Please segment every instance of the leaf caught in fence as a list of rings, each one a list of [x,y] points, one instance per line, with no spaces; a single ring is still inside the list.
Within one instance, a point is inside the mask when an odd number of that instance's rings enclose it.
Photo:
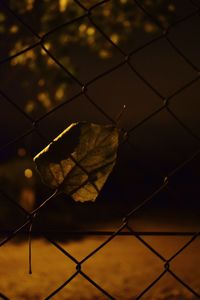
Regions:
[[[99,193],[112,170],[115,164],[117,156],[117,152],[119,141],[119,130],[115,127],[111,125],[102,125],[84,122],[77,123],[73,123],[67,128],[34,158],[38,170],[45,184],[54,189],[58,189],[71,196],[74,200],[83,202],[88,201],[95,201]]]

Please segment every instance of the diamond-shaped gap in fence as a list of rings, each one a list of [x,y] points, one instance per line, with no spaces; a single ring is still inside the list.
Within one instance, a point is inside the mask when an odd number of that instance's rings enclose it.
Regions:
[[[156,232],[163,232],[164,236],[171,232],[182,232],[189,231],[194,232],[199,231],[199,214],[194,212],[198,210],[198,205],[195,198],[191,200],[191,196],[189,192],[191,190],[195,194],[193,185],[188,192],[188,187],[184,188],[183,185],[176,186],[173,181],[170,177],[169,181],[168,186],[156,195],[149,201],[138,210],[134,211],[134,207],[137,207],[137,205],[133,205],[133,212],[134,213],[130,214],[129,221],[131,227],[134,226],[135,231]],[[196,193],[197,193],[197,188],[195,189]]]
[[[86,274],[101,286],[116,299],[130,299],[149,285],[162,271],[162,262],[144,246],[134,237],[130,236],[117,236],[106,245],[95,253],[85,261],[83,262],[82,267],[83,272]],[[84,258],[96,248],[105,242],[107,238],[105,237],[88,237],[81,242],[65,245],[61,245],[74,256],[84,260]]]
[[[135,230],[139,231],[160,233],[163,232],[164,236],[171,232],[178,232],[191,231],[193,232],[198,231],[198,214],[195,214],[194,211],[197,207],[197,203],[192,203],[188,202],[191,197],[187,198],[187,204],[181,201],[184,194],[184,189],[183,192],[183,196],[179,195],[180,198],[177,197],[177,193],[178,192],[174,193],[173,189],[173,184],[170,180],[169,187],[164,189],[147,202],[138,210],[134,211],[134,207],[143,203],[142,201],[138,204],[133,207],[133,213],[128,215],[130,215],[129,220],[130,226],[134,226]],[[181,191],[181,186],[179,186],[179,190]]]
[[[116,167],[113,172],[112,177],[113,182],[116,182],[114,186],[114,190],[116,190],[116,196],[117,202],[113,201],[114,205],[114,209],[118,209],[120,217],[122,218],[133,209],[139,205],[148,197],[158,189],[163,183],[162,173],[157,169],[149,168],[145,163],[143,156],[139,157],[138,156],[139,151],[138,146],[133,143],[129,144],[129,140],[123,144],[119,148],[118,155],[118,159],[116,163]],[[137,221],[141,221],[140,217],[136,216]]]
[[[175,183],[174,183],[172,179],[171,184],[172,188],[170,189],[172,197],[176,203],[175,210],[180,211],[180,216],[182,216],[182,219],[180,221],[180,226],[182,223],[182,228],[186,230],[186,228],[189,230],[198,231],[199,229],[199,204],[198,199],[200,195],[199,182],[200,181],[196,181],[192,182],[192,180],[196,177],[192,176],[191,177],[191,181],[185,181],[181,182],[179,181]],[[180,175],[183,176],[185,175]]]
[[[138,3],[143,6],[143,7],[147,13],[148,13],[158,22],[164,27],[166,28],[176,22],[186,17],[191,14],[196,10],[194,6],[190,1],[186,0],[177,0],[172,2],[168,1],[166,1],[164,7],[160,5],[159,6],[159,2],[151,4],[151,3],[144,0],[139,0]]]
[[[198,298],[192,293],[172,277],[170,274],[166,273],[154,286],[145,293],[139,298],[138,299],[146,300],[150,299],[161,300],[180,300],[184,299],[185,300],[197,300]]]
[[[170,110],[175,114],[184,125],[188,127],[192,134],[196,135],[199,139],[200,137],[200,128],[199,113],[198,115],[199,109],[199,96],[200,80],[197,80],[196,82],[185,90],[184,93],[176,95],[170,102],[169,105]]]
[[[93,232],[101,230],[112,231],[121,223],[121,219],[123,215],[123,210],[127,211],[124,207],[124,203],[121,202],[122,197],[119,197],[118,193],[120,192],[120,188],[114,191],[116,183],[115,178],[113,181],[113,173],[104,186],[95,202],[87,202],[83,203],[79,202],[75,202],[72,198],[64,194],[59,195],[46,204],[44,208],[41,209],[34,221],[34,230],[46,231],[58,236],[59,240],[74,240],[84,238],[84,235],[79,235],[73,234],[73,231]],[[40,202],[38,202],[38,206],[42,202],[40,198]],[[69,231],[69,235],[65,236],[66,235]],[[43,194],[43,199],[45,198]]]
[[[173,232],[176,232],[176,228],[172,228],[172,234],[167,235],[164,235],[166,233],[164,232],[163,231],[163,235],[153,235],[148,236],[143,236],[143,239],[148,243],[155,249],[163,256],[168,260],[185,245],[191,238],[191,236],[183,235],[173,235]],[[177,269],[171,265],[176,260],[180,254],[179,254],[170,265],[175,273]],[[155,232],[157,231],[158,233],[159,229],[158,225],[156,229],[155,227]],[[166,227],[165,231],[168,229]],[[183,264],[183,259],[182,262]]]
[[[59,244],[54,240],[53,240],[47,236],[47,239],[60,251],[67,257],[76,264],[76,271],[54,290],[53,290],[51,294],[46,298],[44,299],[49,299],[53,296],[57,295],[61,291],[70,283],[79,275],[79,278],[81,275],[83,280],[83,277],[86,281],[87,282],[91,284],[91,286],[95,287],[95,292],[99,291],[100,293],[104,295],[104,298],[107,297],[110,299],[114,299],[107,291],[90,277],[84,272],[82,271],[81,266],[81,261],[80,264],[76,257],[71,254],[68,250],[66,251],[63,246],[64,245]],[[71,243],[67,243],[68,247],[70,244]],[[85,289],[84,291],[83,289],[84,294],[86,293]],[[75,292],[77,294],[77,288]],[[97,299],[101,299],[101,296],[100,298]],[[79,296],[80,294],[80,293],[78,294]],[[83,297],[83,296],[84,295],[80,296]],[[65,296],[66,298],[66,293]]]
[[[52,1],[48,1],[48,7],[45,2],[43,3],[34,2],[26,3],[26,2],[19,4],[15,2],[10,2],[8,6],[17,16],[22,19],[22,21],[33,29],[35,33],[41,36],[51,31],[65,23],[72,22],[83,15],[83,12],[72,0],[64,2],[56,2]],[[10,15],[12,16],[12,20],[16,20],[16,16]],[[20,25],[26,29],[26,25]]]
[[[33,232],[39,230],[39,232],[47,232],[53,236],[56,236],[60,240],[66,239],[66,241],[76,239],[76,235],[70,234],[69,236],[65,236],[65,233],[69,231],[78,230],[82,229],[88,224],[88,220],[90,216],[90,212],[91,208],[87,209],[87,207],[84,209],[79,203],[75,203],[74,201],[64,194],[60,194],[49,202],[38,212],[33,224]],[[40,199],[40,205],[44,200]],[[86,221],[86,224],[81,223]],[[82,204],[83,207],[87,205]]]
[[[199,56],[200,46],[198,42],[198,38],[200,34],[200,19],[199,15],[197,15],[192,18],[189,19],[182,23],[178,24],[170,31],[169,36],[175,45],[177,47],[182,50],[183,54],[199,69],[200,69],[200,60]]]
[[[84,121],[103,124],[109,124],[110,122],[102,112],[91,103],[88,100],[83,94],[75,99],[67,103],[53,113],[48,115],[44,118],[38,123],[38,128],[46,137],[50,142],[54,138],[70,125],[70,124],[75,122]],[[53,124],[50,128],[49,124]]]
[[[51,292],[56,292],[56,293],[53,297],[53,299],[58,300],[62,299],[63,300],[69,300],[73,299],[82,300],[94,299],[101,300],[111,299],[112,298],[108,297],[101,291],[97,288],[90,282],[78,273],[70,282],[65,285],[65,283],[68,279],[66,278],[65,282],[63,282],[59,285],[62,287],[58,292],[55,290]]]
[[[13,14],[6,9],[3,3],[2,2],[0,7],[1,11],[1,31],[0,42],[2,46],[1,45],[0,54],[0,62],[1,62],[9,57],[9,56],[14,55],[21,51],[38,42],[37,38],[16,18],[13,17]],[[16,58],[15,61],[20,61],[20,58]],[[6,34],[6,37],[3,35]],[[14,65],[14,60],[13,63]]]
[[[185,249],[176,257],[174,258],[170,264],[171,265],[171,269],[176,272],[177,275],[186,283],[197,293],[200,295],[200,259],[199,254],[200,244],[200,240],[199,236],[194,240],[193,240],[191,244]]]
[[[22,239],[21,242],[15,242],[16,239],[4,245],[1,249],[0,254],[1,268],[0,273],[1,281],[0,286],[1,292],[5,293],[10,299],[26,299],[30,298],[35,299],[43,299],[52,292],[52,289],[56,288],[76,271],[74,263],[60,252],[44,238],[36,239],[32,239],[32,261],[33,273],[28,275],[28,249],[26,235],[21,235]]]
[[[162,103],[158,97],[134,74],[128,66],[124,65],[124,66],[117,70],[93,83],[92,85],[88,87],[88,93],[91,98],[99,105],[113,118],[117,116],[121,110],[124,104],[125,104],[127,108],[124,112],[120,121],[120,127],[124,127],[125,129],[129,129],[136,125],[150,114],[156,110],[160,107]]]
[[[196,77],[196,73],[190,65],[186,63],[174,49],[170,45],[164,38],[146,47],[142,50],[132,55],[131,59],[131,63],[140,74],[155,88],[165,97],[167,97],[171,94],[178,90],[183,86],[188,83]]]
[[[1,111],[0,116],[1,116],[0,120],[1,132],[2,130],[0,147],[3,146],[8,143],[12,140],[17,138],[27,132],[27,131],[32,129],[32,125],[30,120],[25,116],[17,109],[10,103],[1,95],[0,94]]]
[[[78,80],[83,83],[93,81],[93,79],[106,72],[123,62],[123,56],[113,47],[110,44],[97,30],[89,21],[87,17],[77,22],[74,29],[74,24],[69,25],[62,28],[57,32],[53,33],[46,37],[44,45],[51,44],[50,52],[64,67],[69,69]],[[59,32],[62,43],[62,47],[58,47],[58,46],[54,41]],[[71,65],[69,68],[68,60],[71,59]]]
[[[65,102],[69,99],[77,94],[81,92],[79,85],[70,78],[67,73],[58,66],[40,46],[39,46],[20,55],[21,62],[17,62],[18,57],[13,59],[9,62],[0,66],[0,76],[5,79],[2,80],[1,87],[5,94],[14,102],[29,116],[34,119],[37,119],[41,117],[47,112],[51,110]],[[5,74],[13,74],[9,76],[9,82],[6,78]],[[71,67],[71,62],[68,56],[68,66]],[[16,62],[14,66],[12,64],[16,59]]]
[[[91,18],[94,23],[104,34],[118,47],[123,51],[127,53],[131,52],[138,48],[143,47],[143,45],[150,43],[153,40],[159,37],[162,33],[159,27],[140,9],[134,1],[116,1],[116,3],[112,3],[112,1],[106,2],[101,6],[97,7],[92,13]],[[98,17],[100,14],[101,18]]]
[[[17,199],[12,199],[10,195],[10,191],[7,187],[7,191],[5,193],[1,188],[0,193],[0,223],[1,227],[0,232],[0,244],[5,242],[10,235],[11,232],[25,223],[27,219],[27,217],[23,210],[18,207],[16,201],[17,203]],[[8,183],[4,181],[4,188],[6,188],[7,184]],[[10,185],[7,186],[10,188]]]
[[[183,223],[182,221],[182,226],[191,230],[199,232],[199,203],[198,199],[200,194],[199,179],[200,181],[200,154],[198,150],[194,155],[190,156],[183,167],[174,174],[172,176],[169,180],[170,184],[170,192],[174,198],[181,208],[182,215],[185,216]],[[190,222],[186,223],[186,220],[190,220]]]
[[[138,153],[137,155],[138,159],[142,158],[147,167],[152,169],[156,172],[160,172],[164,177],[171,171],[184,161],[198,149],[198,141],[194,138],[186,131],[182,127],[166,110],[163,110],[136,129],[132,131],[129,137],[132,143],[136,145],[138,149]]]

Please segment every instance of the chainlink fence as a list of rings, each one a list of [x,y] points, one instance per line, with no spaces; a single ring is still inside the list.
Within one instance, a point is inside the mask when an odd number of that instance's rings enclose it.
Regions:
[[[18,104],[15,100],[14,94],[12,100],[0,87],[0,95],[30,122],[30,127],[24,131],[24,133],[1,147],[1,151],[13,146],[18,142],[34,132],[46,143],[50,142],[43,132],[39,128],[40,122],[50,115],[54,115],[56,111],[65,106],[82,95],[90,102],[95,109],[107,119],[108,123],[116,125],[116,121],[103,108],[90,96],[88,92],[95,82],[121,68],[125,65],[160,99],[162,104],[154,111],[141,120],[129,130],[123,130],[126,134],[126,140],[121,143],[120,147],[124,147],[125,143],[129,148],[133,147],[130,137],[134,132],[138,128],[156,116],[161,112],[165,111],[188,133],[200,144],[200,139],[176,114],[170,106],[176,96],[184,94],[186,90],[194,85],[200,78],[200,69],[185,55],[183,50],[179,48],[170,36],[170,32],[178,25],[200,15],[200,4],[196,1],[189,1],[194,9],[184,17],[177,20],[166,28],[162,24],[155,16],[151,14],[142,2],[137,0],[133,1],[139,10],[149,18],[160,29],[161,34],[139,47],[127,53],[116,44],[111,39],[105,32],[96,22],[94,15],[95,10],[103,5],[107,5],[111,0],[106,0],[98,2],[94,5],[88,8],[78,0],[74,0],[75,4],[82,9],[82,15],[56,27],[42,36],[41,36],[14,11],[9,6],[6,2],[1,1],[1,5],[17,20],[29,31],[30,36],[34,36],[38,41],[19,52],[0,61],[1,66],[21,55],[39,46],[57,65],[61,69],[74,81],[79,85],[80,89],[78,93],[71,98],[55,107],[50,111],[37,119],[32,119]],[[83,277],[92,285],[102,293],[102,297],[106,299],[117,299],[107,291],[85,272],[82,269],[83,264],[92,257],[114,239],[118,236],[125,235],[134,237],[141,243],[163,263],[163,270],[156,279],[138,295],[131,299],[142,299],[145,294],[151,289],[167,274],[173,277],[179,284],[183,286],[196,298],[200,298],[200,294],[184,280],[176,274],[176,270],[171,267],[171,263],[188,247],[199,237],[200,232],[138,232],[133,229],[129,221],[137,212],[142,210],[148,204],[154,201],[154,198],[170,186],[170,181],[173,176],[178,176],[180,170],[191,163],[200,153],[200,147],[195,153],[182,162],[161,179],[162,183],[150,194],[127,214],[123,218],[121,225],[112,232],[100,231],[91,231],[73,232],[74,235],[97,235],[108,236],[102,244],[91,252],[81,260],[79,260],[66,251],[60,244],[45,232],[40,232],[46,239],[74,263],[74,273],[56,288],[44,299],[49,299],[54,297],[78,275]],[[115,65],[87,82],[83,82],[66,68],[45,45],[46,39],[52,34],[56,34],[61,28],[65,28],[85,18],[115,50],[124,58]],[[167,98],[161,94],[159,90],[154,86],[136,69],[131,61],[135,54],[152,44],[164,39],[177,55],[194,70],[196,76],[182,86],[178,88],[171,94]],[[0,242],[1,247],[8,243],[16,236],[28,228],[29,234],[30,260],[31,262],[31,232],[35,217],[37,216],[44,207],[48,207],[49,202],[55,200],[57,196],[57,191],[31,212],[27,212],[19,203],[9,197],[1,186],[0,194],[13,204],[13,210],[20,209],[27,218],[23,224],[19,224],[16,228],[8,233]],[[175,253],[170,258],[166,259],[162,254],[143,238],[145,235],[154,236],[188,236],[189,240]],[[8,296],[0,292],[0,299],[8,299]],[[87,169],[83,171],[88,175]]]

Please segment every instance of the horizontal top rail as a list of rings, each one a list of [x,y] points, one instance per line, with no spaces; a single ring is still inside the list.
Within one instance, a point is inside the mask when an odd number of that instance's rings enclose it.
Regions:
[[[190,231],[137,231],[133,232],[125,231],[121,231],[123,232],[119,232],[115,235],[122,236],[193,236],[197,234],[200,235],[200,232]],[[112,235],[116,232],[114,231],[66,231],[48,230],[44,231],[34,230],[33,229],[32,234],[42,234],[40,235],[47,234],[55,234],[62,235],[87,236],[108,236]],[[0,235],[9,234],[13,231],[7,230],[0,230]],[[28,233],[28,231],[21,231],[18,233],[22,235]]]

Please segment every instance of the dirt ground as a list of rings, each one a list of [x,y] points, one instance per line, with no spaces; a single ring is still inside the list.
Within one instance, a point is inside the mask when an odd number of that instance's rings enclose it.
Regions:
[[[76,270],[76,265],[62,253],[47,241],[43,239],[37,239],[33,241],[33,275],[28,275],[28,246],[27,242],[18,243],[9,242],[0,249],[0,292],[4,293],[9,299],[18,300],[35,300],[44,299],[69,278]],[[86,274],[115,298],[121,300],[133,299],[138,295],[164,270],[162,261],[152,253],[134,237],[122,236],[118,236],[92,257],[83,263],[82,269]],[[174,272],[197,292],[200,293],[200,257],[199,253],[200,245],[200,239],[198,239],[172,262],[170,266]],[[141,299],[163,300],[193,300],[197,298],[182,285],[173,278],[170,274],[166,274],[161,280],[144,295]],[[63,289],[56,295],[52,298],[59,300],[76,300],[109,299],[80,275],[78,275]],[[145,237],[143,238],[164,256],[168,258],[186,242],[189,238],[183,237],[179,238],[175,237]],[[81,240],[66,243],[60,243],[68,252],[80,260],[106,239],[106,237],[89,237]]]

